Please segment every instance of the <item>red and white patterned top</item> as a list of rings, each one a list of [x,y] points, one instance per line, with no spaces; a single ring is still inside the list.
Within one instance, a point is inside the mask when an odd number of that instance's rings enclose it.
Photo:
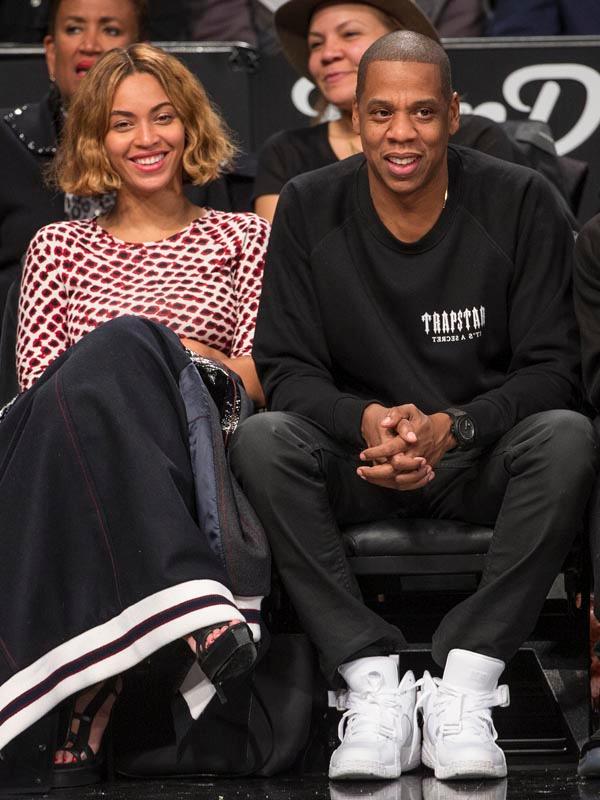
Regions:
[[[146,317],[166,325],[180,336],[196,339],[233,357],[250,355],[262,280],[264,258],[269,232],[268,223],[253,214],[234,214],[207,209],[206,213],[179,232],[161,241],[145,243],[126,243],[112,236],[92,219],[68,221],[49,224],[38,231],[28,249],[21,287],[17,341],[17,369],[21,390],[29,388],[52,361],[87,333],[112,318],[129,314]]]

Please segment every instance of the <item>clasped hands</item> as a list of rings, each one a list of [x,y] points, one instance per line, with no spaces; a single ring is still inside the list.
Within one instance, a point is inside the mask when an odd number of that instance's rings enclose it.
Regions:
[[[435,476],[435,467],[447,451],[456,446],[456,442],[450,430],[451,420],[448,414],[442,412],[426,415],[412,403],[388,408],[373,402],[364,410],[361,425],[361,432],[367,446],[360,454],[360,459],[366,464],[357,469],[358,476],[375,485],[402,491],[409,491],[425,487]]]

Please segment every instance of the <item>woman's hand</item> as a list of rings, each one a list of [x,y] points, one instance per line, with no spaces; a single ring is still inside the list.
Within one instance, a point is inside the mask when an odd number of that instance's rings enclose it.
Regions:
[[[258,408],[262,408],[266,405],[264,394],[258,378],[252,356],[246,356],[235,358],[228,357],[218,349],[210,347],[192,339],[181,337],[181,341],[183,346],[203,357],[223,363],[229,369],[237,374],[240,378],[248,395]]]

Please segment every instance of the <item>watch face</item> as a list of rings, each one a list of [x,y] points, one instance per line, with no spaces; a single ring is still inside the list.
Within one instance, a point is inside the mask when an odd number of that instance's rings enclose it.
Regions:
[[[466,415],[459,418],[457,427],[460,436],[465,443],[469,443],[473,441],[475,436],[475,427],[473,421],[469,416]]]

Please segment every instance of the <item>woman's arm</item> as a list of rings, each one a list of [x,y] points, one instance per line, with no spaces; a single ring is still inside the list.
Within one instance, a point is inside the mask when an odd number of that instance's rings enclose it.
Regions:
[[[235,310],[236,322],[229,355],[217,349],[188,338],[181,338],[183,345],[202,356],[219,361],[240,376],[246,391],[255,404],[260,407],[265,406],[265,400],[251,354],[262,283],[265,255],[271,227],[265,220],[254,214],[247,214],[239,217],[242,221],[240,230],[241,240],[237,246],[237,257],[232,257],[231,276],[234,294],[232,302]]]
[[[279,194],[269,194],[260,196],[255,199],[254,207],[255,213],[270,223],[272,223],[279,197]]]
[[[265,403],[264,394],[258,378],[253,360],[251,356],[244,356],[233,358],[228,357],[216,348],[212,348],[195,340],[181,337],[181,341],[184,346],[201,356],[223,363],[226,367],[237,374],[240,378],[248,395],[253,401],[257,407],[264,407]]]
[[[56,229],[61,223],[55,223],[41,228],[32,240],[27,251],[21,286],[18,316],[16,354],[19,386],[23,391],[29,388],[52,362],[70,346],[67,325],[68,297],[62,274],[62,254],[65,236]]]
[[[302,154],[298,152],[298,147],[293,132],[281,131],[271,136],[263,145],[258,155],[257,173],[254,184],[253,199],[253,209],[256,214],[271,223],[273,219],[280,192],[287,181],[299,173],[307,170],[301,168]]]

